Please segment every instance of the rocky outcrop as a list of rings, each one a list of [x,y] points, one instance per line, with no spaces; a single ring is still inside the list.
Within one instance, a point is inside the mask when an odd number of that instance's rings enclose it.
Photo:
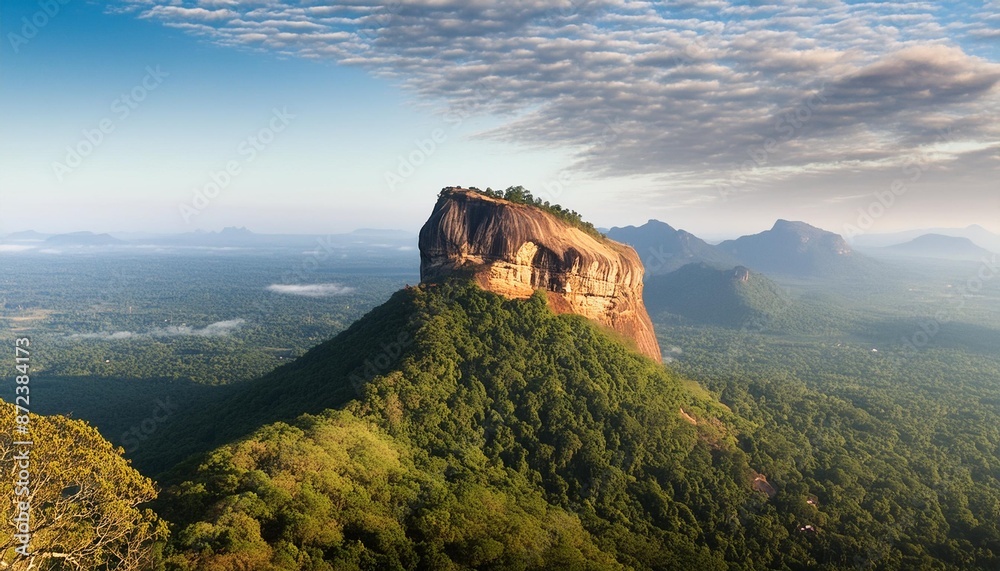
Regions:
[[[747,283],[750,279],[751,273],[749,269],[743,266],[736,266],[732,271],[733,278],[743,283]]]
[[[486,196],[475,191],[453,188],[443,191],[430,217],[420,232],[421,280],[427,282],[458,274],[470,276],[484,289],[512,298],[528,298],[538,289],[545,289],[551,307],[558,312],[580,314],[609,327],[635,342],[640,351],[659,362],[662,358],[651,322],[642,301],[643,266],[632,248],[605,238],[594,236],[540,208]]]

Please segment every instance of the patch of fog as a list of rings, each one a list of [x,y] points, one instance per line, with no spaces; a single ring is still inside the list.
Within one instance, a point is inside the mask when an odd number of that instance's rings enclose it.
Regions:
[[[325,283],[321,284],[305,284],[301,285],[289,284],[275,284],[269,285],[266,289],[277,293],[310,297],[324,297],[349,294],[354,292],[356,288],[337,283]]]
[[[149,335],[156,336],[192,336],[211,337],[226,336],[246,323],[244,319],[233,319],[212,323],[203,328],[198,329],[187,325],[174,326],[170,326],[153,330]]]
[[[676,361],[677,357],[683,353],[683,351],[680,347],[676,346],[671,346],[663,357],[663,363],[671,363]]]
[[[136,333],[128,331],[119,331],[110,333],[105,332],[73,334],[68,336],[69,339],[88,339],[111,340],[121,340],[138,336]]]
[[[69,339],[114,341],[144,337],[198,336],[199,337],[218,337],[227,336],[247,323],[244,319],[231,319],[212,323],[202,328],[196,328],[184,324],[177,326],[170,326],[163,328],[156,328],[146,333],[142,333],[127,331],[84,333],[73,334],[68,336]]]

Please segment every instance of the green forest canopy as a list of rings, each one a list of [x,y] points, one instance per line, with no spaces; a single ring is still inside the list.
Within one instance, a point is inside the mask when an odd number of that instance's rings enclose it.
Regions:
[[[994,568],[998,562],[997,500],[985,487],[949,487],[945,494],[930,487],[921,467],[907,461],[908,445],[893,439],[878,420],[838,398],[791,399],[775,382],[753,390],[749,398],[780,398],[808,413],[811,423],[834,423],[814,437],[825,439],[820,448],[784,430],[775,434],[764,428],[777,419],[750,413],[744,393],[734,393],[735,414],[694,384],[632,352],[581,316],[553,315],[540,292],[527,301],[507,300],[465,283],[405,289],[339,337],[315,350],[330,357],[348,343],[370,361],[404,328],[413,339],[362,385],[352,385],[349,372],[324,376],[310,356],[267,377],[267,384],[322,400],[327,392],[355,391],[340,409],[269,424],[186,465],[160,503],[163,515],[175,525],[168,569],[341,569],[541,569],[556,568],[715,569]],[[759,471],[767,475],[774,497],[752,488]],[[254,417],[253,399],[240,399],[242,414]],[[363,349],[362,331],[379,332]]]

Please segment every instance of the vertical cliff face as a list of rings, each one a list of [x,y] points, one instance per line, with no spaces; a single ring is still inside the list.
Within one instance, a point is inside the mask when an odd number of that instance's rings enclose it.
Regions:
[[[570,312],[585,316],[611,328],[634,341],[641,352],[660,362],[661,355],[651,322],[642,301],[643,266],[632,248],[607,239],[600,239],[539,208],[486,196],[472,190],[448,189],[439,198],[430,217],[420,231],[421,279],[426,282],[457,274],[470,275],[484,289],[512,298],[528,298],[537,288],[547,291],[550,305],[558,312]]]

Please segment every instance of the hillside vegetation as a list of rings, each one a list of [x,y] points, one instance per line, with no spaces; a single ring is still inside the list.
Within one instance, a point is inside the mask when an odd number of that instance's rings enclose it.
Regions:
[[[673,272],[660,276],[653,276],[647,279],[644,290],[644,301],[652,316],[660,311],[683,317],[694,322],[739,327],[748,323],[765,322],[786,310],[791,301],[778,285],[764,276],[742,268],[723,270],[710,267],[705,264],[688,264]]]
[[[731,430],[717,420],[730,414],[704,392],[612,339],[582,317],[553,315],[540,294],[526,301],[506,300],[467,284],[406,289],[339,337],[250,388],[247,394],[261,394],[269,385],[325,403],[353,389],[349,378],[332,370],[329,377],[301,375],[319,365],[319,355],[351,355],[340,351],[373,321],[399,323],[414,339],[341,410],[269,425],[192,463],[161,503],[164,516],[175,522],[174,569],[229,569],[238,564],[254,569],[553,568],[721,569],[753,552],[768,562],[785,557],[777,539],[789,535],[763,494],[750,489],[754,475]],[[248,395],[219,410],[221,418],[262,417]],[[367,353],[375,358],[383,351],[380,337],[371,337]]]
[[[744,389],[738,382],[711,380],[733,412],[695,384],[636,354],[582,317],[552,314],[540,293],[526,301],[506,300],[466,283],[404,289],[341,335],[218,406],[219,417],[241,429],[253,419],[290,415],[306,401],[312,409],[343,400],[339,409],[270,423],[179,467],[158,506],[173,526],[167,569],[695,569],[994,568],[998,561],[997,503],[991,489],[970,483],[936,490],[927,479],[935,469],[915,460],[926,447],[843,399],[805,391],[788,379],[752,379]],[[359,384],[351,382],[356,361],[381,364]],[[397,350],[389,342],[403,333],[411,338]]]

